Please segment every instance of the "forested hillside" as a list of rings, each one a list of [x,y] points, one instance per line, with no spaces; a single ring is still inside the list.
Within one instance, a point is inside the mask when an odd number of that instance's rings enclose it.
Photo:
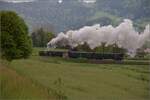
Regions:
[[[0,3],[0,10],[12,10],[16,11],[23,17],[24,17],[30,27],[30,30],[33,30],[34,28],[42,25],[47,26],[52,28],[55,32],[66,31],[70,29],[77,29],[83,26],[88,25],[92,25],[96,23],[100,23],[102,25],[106,25],[110,24],[117,25],[122,19],[127,18],[134,20],[136,22],[135,25],[136,26],[141,29],[146,25],[144,24],[150,23],[150,0],[98,0],[94,3],[87,3],[82,1],[87,1],[85,0],[64,0],[60,3],[56,0],[32,0],[32,2],[25,2],[19,3],[5,2],[11,0],[1,0]]]

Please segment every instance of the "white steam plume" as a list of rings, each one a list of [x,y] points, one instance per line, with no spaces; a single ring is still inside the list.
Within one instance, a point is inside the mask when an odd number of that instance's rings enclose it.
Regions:
[[[150,25],[147,25],[145,28],[144,32],[138,33],[140,32],[136,32],[133,26],[133,24],[131,20],[127,19],[125,19],[121,24],[116,27],[114,27],[111,25],[106,26],[102,26],[102,27],[98,24],[91,26],[86,26],[78,30],[70,30],[65,34],[61,32],[57,37],[53,39],[49,42],[48,41],[47,47],[55,47],[59,45],[64,45],[62,46],[68,45],[72,47],[72,48],[82,44],[87,43],[91,49],[93,49],[99,46],[103,43],[107,44],[104,46],[106,46],[110,45],[115,44],[119,47],[127,50],[129,55],[132,56],[133,56],[136,54],[136,50],[139,48],[141,48],[146,41],[150,39]]]

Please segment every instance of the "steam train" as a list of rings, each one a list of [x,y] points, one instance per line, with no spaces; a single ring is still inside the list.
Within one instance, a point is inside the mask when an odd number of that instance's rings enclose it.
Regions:
[[[72,58],[80,58],[95,59],[99,60],[106,59],[121,60],[123,60],[124,54],[122,53],[102,53],[90,52],[86,52],[72,51],[39,51],[39,55],[41,56],[45,56],[58,57],[63,57],[67,58],[65,57]]]

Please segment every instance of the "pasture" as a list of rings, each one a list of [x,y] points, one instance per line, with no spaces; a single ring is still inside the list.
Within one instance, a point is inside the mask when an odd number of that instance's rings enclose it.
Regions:
[[[82,59],[75,60],[71,59],[72,60],[68,60],[61,58],[41,57],[37,56],[37,50],[36,48],[33,54],[29,59],[15,60],[1,70],[1,83],[5,82],[5,88],[1,89],[1,95],[4,99],[9,98],[16,98],[20,100],[28,98],[34,100],[38,98],[44,100],[42,99],[59,100],[149,100],[150,98],[150,85],[149,87],[150,81],[149,77],[150,75],[150,65],[141,65],[119,64],[94,64],[88,63],[81,61]],[[17,85],[15,89],[13,89],[13,83],[14,79]],[[12,96],[7,94],[11,94],[15,90],[16,90],[16,95]],[[24,89],[18,90],[20,84]],[[18,80],[21,80],[21,83],[17,83]],[[23,94],[17,94],[17,93],[21,92]],[[14,77],[12,74],[10,73],[14,73]],[[16,77],[22,77],[21,78]]]

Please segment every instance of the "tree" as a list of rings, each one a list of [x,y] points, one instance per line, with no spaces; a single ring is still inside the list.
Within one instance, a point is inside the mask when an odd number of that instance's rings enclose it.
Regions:
[[[51,32],[47,32],[42,28],[40,28],[38,29],[31,34],[32,39],[33,43],[33,46],[38,47],[45,47],[48,42],[54,37],[54,34]]]
[[[17,15],[17,13],[10,11],[2,11],[0,12],[1,24],[1,33],[0,35],[1,57],[9,61],[12,61],[13,59],[28,58],[30,55],[32,51],[32,43],[31,39],[28,34],[28,28],[23,19]]]

